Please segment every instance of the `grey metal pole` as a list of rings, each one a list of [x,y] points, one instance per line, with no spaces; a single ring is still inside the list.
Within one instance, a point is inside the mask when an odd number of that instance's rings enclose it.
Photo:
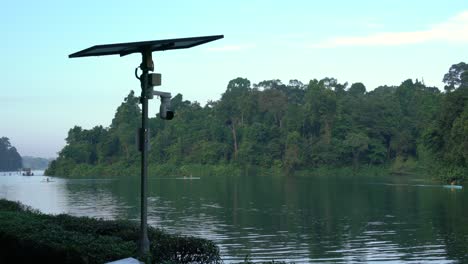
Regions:
[[[139,254],[142,259],[146,259],[148,256],[150,246],[147,229],[147,188],[148,146],[149,142],[148,127],[148,99],[150,92],[147,90],[150,88],[148,84],[148,72],[154,70],[153,62],[152,60],[151,51],[142,52],[142,63],[140,66],[143,72],[140,78],[141,86],[142,90],[140,99],[142,106],[142,127],[140,131],[141,157],[141,220],[140,233]]]

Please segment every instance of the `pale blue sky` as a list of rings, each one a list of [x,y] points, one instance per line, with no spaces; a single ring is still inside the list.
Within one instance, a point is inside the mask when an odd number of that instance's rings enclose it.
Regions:
[[[183,94],[185,99],[204,103],[209,99],[218,100],[231,79],[244,76],[254,83],[270,79],[280,79],[286,83],[291,79],[298,79],[305,83],[314,78],[335,77],[341,82],[363,82],[369,91],[380,85],[397,85],[409,78],[423,78],[426,84],[442,88],[442,78],[452,64],[468,60],[468,0],[436,1],[383,0],[377,1],[301,1],[297,0],[281,1],[244,0],[230,1],[57,1],[18,1],[2,1],[0,12],[0,30],[2,37],[0,44],[0,136],[7,136],[22,154],[53,158],[64,145],[68,129],[76,125],[88,128],[98,125],[108,126],[118,106],[131,89],[139,91],[139,84],[132,73],[139,64],[140,56],[136,54],[124,57],[112,56],[68,59],[67,55],[93,45],[124,42],[224,34],[224,39],[191,49],[162,52],[153,54],[157,71],[163,74],[163,85],[160,90]],[[150,114],[155,115],[156,99],[150,107]]]

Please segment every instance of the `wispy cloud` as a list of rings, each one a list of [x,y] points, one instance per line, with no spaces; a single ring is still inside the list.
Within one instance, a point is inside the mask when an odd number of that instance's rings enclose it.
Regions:
[[[427,30],[403,32],[380,32],[365,36],[345,36],[332,38],[312,45],[313,48],[330,48],[344,46],[391,46],[415,44],[430,42],[466,43],[468,43],[468,9],[451,18],[445,22],[435,25]]]
[[[212,51],[239,51],[254,48],[254,45],[224,45],[226,46],[213,47],[207,48],[207,50]]]

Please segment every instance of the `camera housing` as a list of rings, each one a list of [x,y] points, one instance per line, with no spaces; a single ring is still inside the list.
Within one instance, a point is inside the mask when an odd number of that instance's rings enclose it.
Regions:
[[[172,99],[171,93],[158,91],[153,91],[153,95],[159,96],[161,100],[160,109],[159,115],[161,119],[168,120],[172,120],[174,116],[174,111],[172,110],[171,103],[171,97]]]

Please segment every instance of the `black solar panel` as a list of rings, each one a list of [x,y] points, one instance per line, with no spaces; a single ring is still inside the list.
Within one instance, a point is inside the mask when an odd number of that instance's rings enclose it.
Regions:
[[[212,36],[208,36],[187,38],[172,39],[125,43],[98,45],[83,50],[69,55],[69,58],[83,57],[90,56],[118,55],[123,56],[133,53],[138,53],[148,49],[152,51],[160,51],[176,49],[182,49],[189,48],[203,44],[209,42],[220,39],[224,37],[223,35],[216,35]]]

